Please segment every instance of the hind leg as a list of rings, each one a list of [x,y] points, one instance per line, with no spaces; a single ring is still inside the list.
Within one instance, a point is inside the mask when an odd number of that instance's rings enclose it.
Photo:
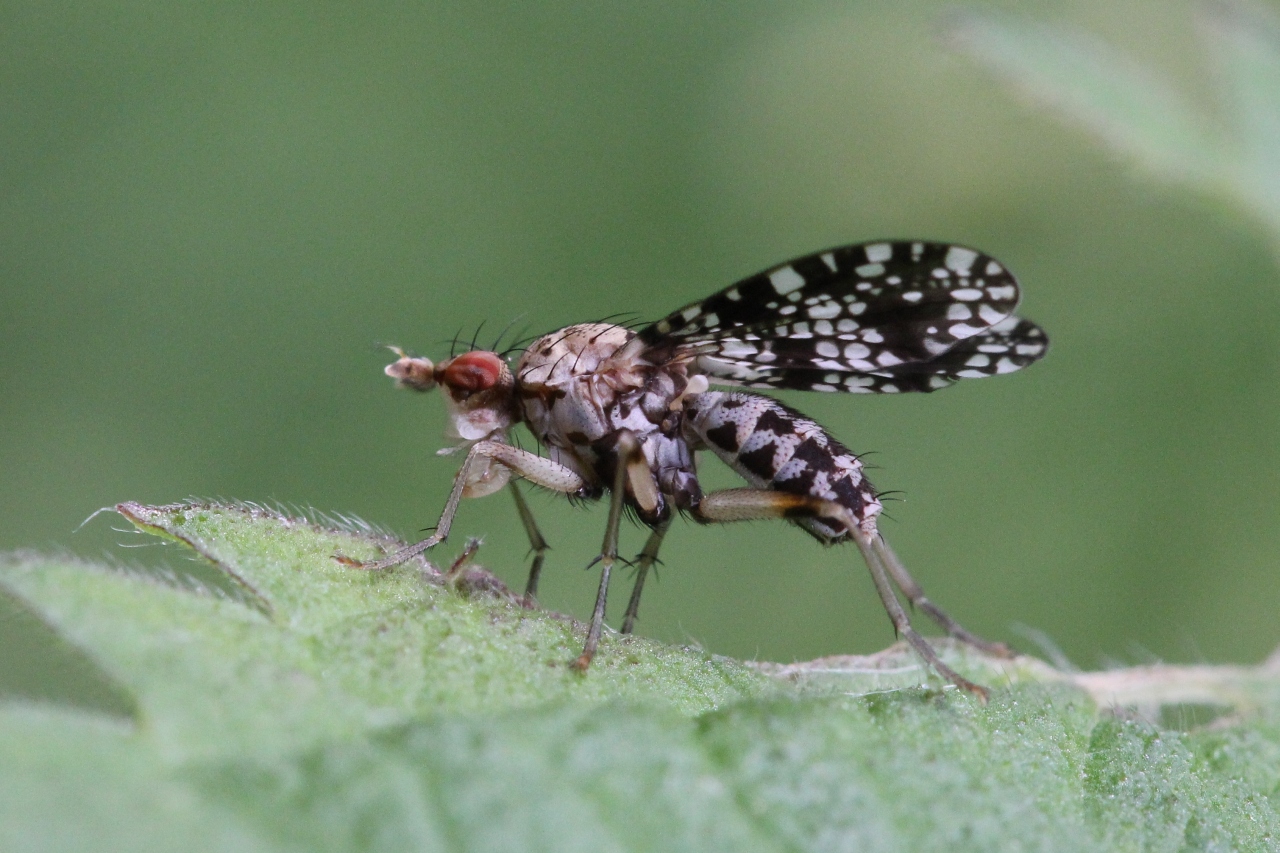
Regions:
[[[933,670],[952,684],[974,695],[985,703],[988,697],[987,689],[965,678],[946,665],[923,637],[915,631],[893,588],[883,556],[874,543],[883,541],[874,530],[865,530],[846,508],[834,502],[812,497],[768,490],[743,488],[723,490],[706,495],[694,510],[695,518],[707,522],[725,522],[771,518],[827,518],[840,519],[848,530],[861,552],[883,605],[895,629]]]
[[[925,613],[951,636],[994,656],[1012,658],[1015,654],[1006,644],[988,641],[968,631],[926,597],[922,588],[909,572],[881,535],[874,535],[871,545],[881,559],[891,578],[912,606]]]

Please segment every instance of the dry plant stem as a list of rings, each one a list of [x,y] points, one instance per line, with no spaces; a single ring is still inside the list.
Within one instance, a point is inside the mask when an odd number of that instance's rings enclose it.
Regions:
[[[666,519],[653,529],[637,559],[635,582],[621,629],[621,634],[631,634],[637,617],[642,591],[648,572],[657,560],[657,556],[664,537],[670,526],[670,519]]]

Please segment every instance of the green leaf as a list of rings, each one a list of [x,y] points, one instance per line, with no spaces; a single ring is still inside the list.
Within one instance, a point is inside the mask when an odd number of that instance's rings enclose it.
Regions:
[[[951,32],[951,43],[982,62],[1033,102],[1047,106],[1066,119],[1090,131],[1107,144],[1165,178],[1193,181],[1207,180],[1219,170],[1224,140],[1214,130],[1211,120],[1197,111],[1168,81],[1084,31],[993,15],[965,17]]]
[[[427,562],[374,574],[340,565],[333,554],[365,558],[398,544],[373,530],[290,518],[252,506],[121,504],[120,511],[142,529],[194,548],[226,579],[216,583],[27,555],[0,562],[2,587],[88,656],[131,699],[132,716],[113,716],[33,703],[0,703],[0,849],[9,850],[696,850],[935,850],[1266,849],[1280,834],[1274,798],[1280,785],[1280,663],[1257,668],[1169,667],[1067,675],[1029,658],[995,662],[939,642],[947,661],[995,688],[990,705],[936,686],[905,649],[791,665],[750,665],[633,637],[607,634],[593,669],[583,677],[566,667],[581,644],[582,626],[558,615],[526,609],[491,576],[477,569],[452,586]],[[1185,732],[1146,720],[1195,703],[1213,707],[1217,721]]]
[[[244,851],[275,850],[250,822],[215,806],[183,781],[159,755],[152,737],[120,720],[65,708],[0,702],[0,848],[10,853],[30,851]]]
[[[529,706],[562,699],[594,703],[622,698],[668,704],[690,715],[773,688],[769,678],[742,664],[689,649],[672,649],[641,638],[606,643],[586,679],[566,669],[582,642],[573,621],[525,611],[513,598],[499,594],[468,598],[442,586],[437,574],[424,566],[371,574],[339,564],[333,555],[372,556],[387,537],[325,528],[257,508],[184,505],[153,508],[124,503],[119,510],[140,527],[192,547],[246,591],[242,601],[150,577],[75,564],[15,563],[3,572],[4,583],[66,637],[100,661],[103,669],[138,698],[144,723],[177,757],[186,758],[234,750],[256,754],[293,750],[321,740],[355,735],[375,723],[388,725],[430,713],[464,713]]]
[[[1266,212],[1274,226],[1280,227],[1280,21],[1265,8],[1223,3],[1201,16],[1200,31],[1208,49],[1217,75],[1226,113],[1235,132],[1237,157],[1230,165],[1232,182],[1238,192],[1256,208]]]
[[[1196,28],[1211,60],[1208,71],[1216,85],[1216,110],[1200,110],[1166,78],[1090,35],[1071,28],[998,15],[966,15],[950,32],[952,45],[982,63],[1035,104],[1048,108],[1069,124],[1080,127],[1159,178],[1183,183],[1241,206],[1263,222],[1280,252],[1280,21],[1265,7],[1235,0],[1202,5]]]

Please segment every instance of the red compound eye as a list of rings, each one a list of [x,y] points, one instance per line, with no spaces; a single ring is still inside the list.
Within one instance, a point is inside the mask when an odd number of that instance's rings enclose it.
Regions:
[[[473,393],[489,389],[496,385],[502,373],[503,363],[495,353],[484,351],[473,351],[457,357],[444,365],[441,382],[453,390]]]

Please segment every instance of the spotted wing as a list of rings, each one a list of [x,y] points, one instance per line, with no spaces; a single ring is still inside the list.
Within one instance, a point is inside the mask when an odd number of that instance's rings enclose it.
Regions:
[[[929,361],[909,362],[893,368],[864,373],[848,370],[841,371],[815,367],[793,367],[764,371],[750,365],[726,365],[726,375],[723,379],[718,365],[707,371],[713,382],[748,387],[862,393],[932,392],[965,378],[979,378],[1017,371],[1037,360],[1047,351],[1048,339],[1042,329],[1030,321],[1011,315],[987,331],[957,343],[952,349]],[[701,365],[707,360],[723,361],[717,355],[698,360]]]
[[[882,393],[935,390],[961,378],[1011,372],[1042,356],[1048,339],[1036,325],[1012,316],[1020,295],[1017,282],[997,261],[975,250],[949,244],[918,242],[878,242],[842,247],[799,258],[745,279],[710,297],[687,306],[639,332],[641,339],[654,348],[679,342],[700,352],[697,368],[719,384],[812,390]]]

